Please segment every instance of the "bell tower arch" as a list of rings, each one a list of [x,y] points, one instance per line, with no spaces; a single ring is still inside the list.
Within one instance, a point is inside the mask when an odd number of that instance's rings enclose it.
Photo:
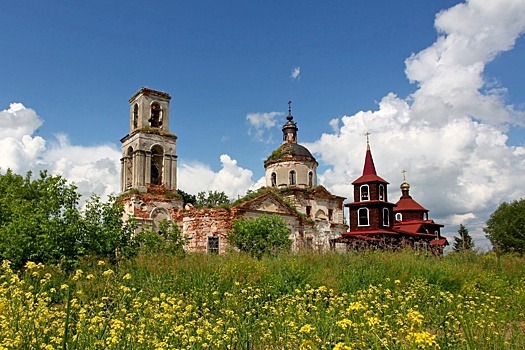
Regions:
[[[129,133],[120,140],[122,152],[121,165],[121,193],[133,189],[143,192],[147,192],[148,186],[163,186],[166,190],[173,191],[177,190],[177,174],[176,135],[172,134],[169,129],[170,116],[169,107],[171,96],[167,93],[143,87],[129,99],[130,109]]]

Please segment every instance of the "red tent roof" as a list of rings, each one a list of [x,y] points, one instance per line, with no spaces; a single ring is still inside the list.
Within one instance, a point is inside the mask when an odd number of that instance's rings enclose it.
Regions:
[[[402,197],[396,204],[396,209],[395,207],[394,212],[408,211],[421,211],[428,212],[428,210],[423,207],[418,203],[410,197],[406,198]]]
[[[352,184],[356,184],[372,182],[376,182],[389,183],[378,176],[375,167],[372,155],[368,145],[365,157],[365,161],[363,169],[363,173],[362,176],[355,180]]]

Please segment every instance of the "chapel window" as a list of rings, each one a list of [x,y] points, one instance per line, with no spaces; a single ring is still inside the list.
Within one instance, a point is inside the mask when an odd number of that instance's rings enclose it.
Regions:
[[[313,186],[313,173],[310,171],[308,174],[308,186],[311,187]]]
[[[368,208],[362,208],[358,209],[358,226],[369,226],[369,212]]]
[[[296,174],[295,170],[291,170],[289,173],[289,185],[295,185],[296,183]]]
[[[277,185],[277,177],[275,172],[272,172],[271,177],[271,185],[272,187],[276,187]]]
[[[370,199],[369,196],[369,186],[367,185],[362,185],[360,188],[361,201],[368,201]]]
[[[383,201],[384,199],[385,201],[384,191],[385,193],[384,189],[384,185],[382,184],[380,184],[379,187],[379,200]]]
[[[328,220],[331,221],[333,220],[333,209],[328,209]]]
[[[389,212],[388,208],[383,208],[383,226],[388,227],[389,225]]]
[[[395,218],[397,221],[402,221],[402,214],[400,213],[396,213]]]

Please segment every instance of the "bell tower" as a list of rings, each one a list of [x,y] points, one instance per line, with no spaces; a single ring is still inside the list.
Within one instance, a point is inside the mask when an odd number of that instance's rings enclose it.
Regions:
[[[147,192],[149,186],[162,186],[169,191],[175,191],[177,187],[177,174],[176,135],[169,132],[169,123],[170,119],[169,106],[171,96],[167,93],[143,87],[129,99],[130,107],[129,134],[120,140],[122,145],[121,172],[121,193],[133,189],[143,192]]]

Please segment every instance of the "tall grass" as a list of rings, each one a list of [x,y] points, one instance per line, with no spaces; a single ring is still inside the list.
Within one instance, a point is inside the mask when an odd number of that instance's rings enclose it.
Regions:
[[[407,252],[323,253],[286,254],[255,260],[244,254],[232,253],[224,256],[192,254],[180,257],[159,254],[142,255],[115,268],[103,262],[86,261],[80,269],[70,276],[40,265],[29,264],[22,274],[14,273],[5,262],[0,275],[0,349],[167,349],[176,348],[199,349],[422,349],[525,349],[525,259],[517,256],[504,256],[498,259],[492,254],[450,254],[441,258]]]

